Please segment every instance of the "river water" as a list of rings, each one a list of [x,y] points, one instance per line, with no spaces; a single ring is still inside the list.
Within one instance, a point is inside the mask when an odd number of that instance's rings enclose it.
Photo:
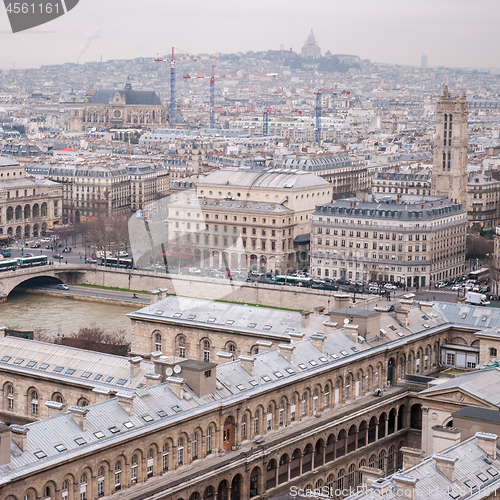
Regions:
[[[0,303],[0,324],[26,331],[40,328],[44,334],[53,337],[58,334],[67,336],[83,327],[97,326],[110,333],[119,330],[123,330],[127,340],[130,340],[130,321],[126,314],[139,308],[74,300],[41,295],[25,294],[14,294],[10,293],[7,303]]]

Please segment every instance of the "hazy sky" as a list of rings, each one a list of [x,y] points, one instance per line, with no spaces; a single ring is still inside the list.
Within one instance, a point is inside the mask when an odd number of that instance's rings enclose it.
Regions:
[[[428,54],[429,66],[472,67],[500,67],[497,52],[500,40],[499,20],[500,0],[251,0],[247,2],[235,0],[81,0],[75,8],[60,18],[26,32],[12,34],[5,9],[0,4],[0,69],[38,67],[43,64],[53,64],[104,60],[154,56],[167,53],[172,45],[191,53],[239,52],[279,49],[280,43],[299,52],[312,27],[323,53],[329,50],[333,53],[353,54],[379,62],[420,65],[421,54]]]

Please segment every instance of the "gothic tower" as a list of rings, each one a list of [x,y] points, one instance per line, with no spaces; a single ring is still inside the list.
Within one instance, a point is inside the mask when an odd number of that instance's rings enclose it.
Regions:
[[[465,93],[452,97],[446,84],[437,104],[436,115],[436,129],[434,141],[432,179],[432,195],[446,197],[455,202],[461,203],[466,211],[467,164],[468,142],[467,134],[468,112],[468,105]]]

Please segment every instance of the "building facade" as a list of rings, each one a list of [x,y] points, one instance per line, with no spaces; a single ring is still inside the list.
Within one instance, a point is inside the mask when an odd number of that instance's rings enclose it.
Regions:
[[[465,93],[452,97],[447,85],[445,86],[436,107],[436,130],[434,142],[432,180],[432,194],[436,196],[447,197],[455,203],[462,203],[467,210],[467,168],[468,138],[467,134],[468,116],[468,106]]]
[[[83,109],[79,108],[72,109],[69,121],[71,131],[84,131],[90,127],[100,127],[104,128],[117,127],[125,127],[153,129],[165,125],[168,121],[168,112],[154,91],[142,91],[132,90],[132,85],[128,82],[123,90],[98,90],[90,93]]]
[[[408,287],[422,287],[463,274],[465,270],[466,238],[467,217],[461,205],[452,203],[446,199],[434,197],[421,197],[406,195],[375,196],[371,201],[364,202],[356,198],[335,201],[330,204],[317,207],[311,219],[311,267],[315,276],[360,281],[364,283],[379,281],[406,283]]]
[[[431,179],[430,175],[424,172],[419,173],[399,172],[375,172],[372,179],[372,192],[377,194],[380,193],[391,193],[417,195],[431,195]]]
[[[38,180],[25,177],[25,172],[18,162],[8,157],[0,157],[0,234],[6,234],[18,240],[25,238],[38,237],[45,234],[48,229],[59,224],[62,219],[62,188],[61,184],[47,180]]]

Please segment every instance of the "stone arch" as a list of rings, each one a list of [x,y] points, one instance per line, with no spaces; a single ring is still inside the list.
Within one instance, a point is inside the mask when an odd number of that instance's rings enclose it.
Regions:
[[[458,336],[453,338],[451,344],[458,345],[468,345],[467,341],[462,337]]]
[[[189,500],[201,500],[200,494],[196,491],[190,494],[192,495],[189,496]]]
[[[215,490],[213,486],[211,485],[210,485],[206,487],[203,496],[203,500],[215,500]]]
[[[33,229],[33,237],[37,238],[39,235],[39,224],[34,224]]]
[[[224,478],[219,484],[217,490],[217,500],[230,500],[229,497],[229,492],[230,490],[228,481]]]
[[[325,441],[321,438],[319,438],[316,442],[314,449],[314,466],[315,468],[323,465],[324,463]]]
[[[386,428],[387,416],[385,412],[382,412],[380,416],[379,415],[378,428],[378,439],[384,438],[386,435]]]
[[[45,202],[43,202],[41,206],[41,210],[40,210],[42,218],[43,217],[47,217],[47,203]]]
[[[349,453],[356,450],[357,442],[357,430],[356,425],[351,425],[347,434],[347,453]]]
[[[391,357],[388,361],[387,364],[387,368],[386,373],[387,371],[387,377],[386,377],[388,385],[392,385],[394,381],[395,375],[396,364],[394,358]]]
[[[205,450],[207,455],[217,450],[218,446],[217,445],[217,427],[214,421],[208,424],[206,428],[205,439]]]
[[[174,448],[174,443],[172,438],[168,438],[163,442],[162,449],[162,469],[164,472],[174,468],[172,463],[173,455],[172,451]],[[144,457],[144,453],[140,450],[139,451],[141,458]]]
[[[31,214],[31,209],[30,205],[26,204],[24,207],[24,219],[29,219]]]
[[[161,331],[156,329],[151,334],[151,340],[152,344],[151,347],[151,351],[156,352],[162,352],[162,336]]]
[[[285,453],[280,456],[279,463],[278,480],[278,484],[282,484],[284,482],[288,481],[288,470],[290,462],[290,458],[288,454],[286,453]]]
[[[14,211],[12,206],[8,206],[6,210],[6,220],[9,221],[13,220],[14,215]]]
[[[323,397],[323,408],[329,408],[331,405],[331,395],[332,385],[330,381],[326,381],[324,388]]]
[[[339,404],[343,402],[343,380],[342,376],[338,376],[335,382],[334,397],[334,399],[335,405]]]
[[[40,209],[38,203],[33,204],[32,213],[33,218],[41,216],[40,215]]]
[[[336,456],[338,457],[342,456],[346,454],[347,446],[347,434],[345,429],[341,429],[339,433],[338,434],[336,444]]]
[[[396,449],[395,445],[391,445],[389,448],[387,458],[387,474],[392,474],[395,470]]]
[[[346,488],[351,491],[353,490],[356,484],[356,465],[353,463],[349,465],[347,476],[347,481]]]
[[[414,404],[411,406],[410,415],[410,427],[413,429],[417,429],[421,430],[422,428],[422,405],[420,404]]]
[[[54,401],[60,403],[64,403],[64,399],[63,395],[59,392],[54,392],[51,397],[51,401]]]
[[[8,235],[13,235],[13,229],[12,227],[8,227],[7,232]]]
[[[365,372],[364,389],[365,394],[369,393],[373,388],[373,367],[370,365],[368,365]]]
[[[302,473],[308,472],[311,471],[312,467],[313,452],[314,450],[313,446],[311,443],[307,443],[303,451],[302,466]]]
[[[403,352],[399,355],[398,362],[398,380],[402,380],[405,379],[406,373],[406,358]]]
[[[174,354],[182,358],[186,358],[187,343],[187,339],[185,334],[184,333],[181,333],[177,334],[174,340]]]
[[[389,413],[388,418],[388,435],[394,433],[396,429],[396,421],[397,413],[395,408],[392,408]]]
[[[30,488],[26,490],[24,494],[21,496],[22,500],[35,500],[38,498],[40,498],[37,491],[34,487],[30,487]]]
[[[415,373],[418,374],[422,373],[422,369],[423,351],[421,347],[418,348],[415,360]]]
[[[378,468],[383,471],[385,476],[386,468],[386,451],[387,450],[383,449],[379,452],[378,459]]]
[[[19,205],[17,205],[15,209],[15,218],[16,220],[20,220],[22,219],[22,215],[23,211],[21,206]]]
[[[290,466],[290,478],[292,479],[300,475],[300,464],[302,455],[302,451],[298,448],[296,448],[293,452],[291,457]]]
[[[310,414],[310,404],[311,392],[309,388],[305,388],[301,396],[300,403],[300,419],[304,418]]]
[[[230,451],[235,448],[235,421],[234,416],[228,415],[225,420],[223,430],[223,448],[226,452]]]
[[[352,372],[348,372],[346,375],[344,383],[344,401],[349,401],[347,400],[353,399],[353,395],[354,391],[353,387],[354,383],[354,378]]]
[[[43,222],[41,228],[42,232],[42,236],[46,236],[47,227],[47,223],[45,222]]]
[[[404,428],[405,417],[404,416],[406,409],[405,405],[403,404],[402,403],[399,407],[397,417],[397,429],[400,430],[403,428]]]
[[[266,408],[265,418],[266,422],[266,432],[276,428],[276,404],[274,400],[270,400],[267,405]]]
[[[372,416],[369,422],[368,429],[368,444],[370,444],[376,441],[376,429],[378,424],[376,416]]]
[[[241,429],[241,441],[243,441],[247,439],[250,439],[252,435],[252,430],[251,426],[252,422],[252,415],[250,410],[248,409],[247,409],[242,412],[241,423],[240,427]]]
[[[326,442],[325,451],[325,460],[327,463],[334,460],[335,456],[335,454],[336,438],[334,434],[329,434],[329,435]]]
[[[31,226],[28,224],[26,224],[24,230],[24,234],[25,238],[29,238],[31,235]]]
[[[22,237],[22,228],[21,226],[17,226],[15,232],[16,239],[20,240]]]
[[[277,486],[277,481],[278,471],[279,471],[276,459],[275,460],[274,458],[269,460],[267,464],[266,477],[266,489],[270,489]]]
[[[364,394],[364,384],[363,386],[364,378],[364,374],[362,369],[359,369],[356,374],[354,389],[354,397],[358,397]]]
[[[385,385],[384,380],[384,371],[383,366],[381,362],[378,362],[375,368],[374,377],[374,388],[377,389],[382,387]]]
[[[253,434],[254,436],[262,434],[263,432],[264,425],[265,415],[264,409],[262,405],[258,405],[255,410],[253,414]]]
[[[368,428],[366,420],[363,420],[360,424],[358,430],[358,437],[357,446],[358,450],[361,447],[366,446],[367,442],[367,438]]]
[[[256,466],[252,470],[250,474],[250,489],[249,494],[250,498],[251,498],[260,494],[259,481],[259,479],[262,473],[260,467]],[[207,500],[206,497],[205,500]]]
[[[87,498],[92,498],[92,484],[93,472],[92,468],[88,465],[84,466],[76,476],[76,481],[78,485],[79,483],[78,491],[82,492],[82,490],[86,490]],[[120,485],[124,483],[121,481]],[[121,459],[123,464],[123,457],[122,459]],[[120,489],[119,487],[114,489]]]
[[[41,495],[42,500],[48,499],[52,499],[55,497],[56,491],[56,485],[54,481],[50,480],[46,482],[42,488],[42,497]]]

